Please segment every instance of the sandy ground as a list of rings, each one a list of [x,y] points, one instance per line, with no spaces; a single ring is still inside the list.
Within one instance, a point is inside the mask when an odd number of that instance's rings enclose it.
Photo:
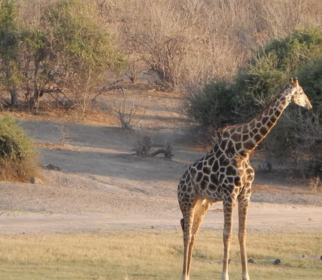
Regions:
[[[44,169],[42,181],[35,184],[26,184],[7,182],[0,182],[0,234],[47,233],[142,229],[179,229],[181,216],[176,197],[177,182],[189,165],[206,153],[196,149],[190,140],[191,134],[187,133],[190,123],[180,112],[180,97],[151,92],[147,92],[145,96],[140,96],[146,112],[136,131],[127,131],[115,126],[105,126],[68,123],[63,124],[63,128],[66,133],[62,134],[62,123],[51,120],[41,120],[41,116],[34,120],[21,120],[20,124],[37,145],[44,166],[51,164],[60,168],[60,171]],[[322,230],[322,195],[313,193],[305,183],[289,179],[279,179],[275,173],[257,172],[248,219],[248,231],[266,231],[264,232]],[[149,158],[141,158],[134,155],[131,148],[141,135],[149,135],[156,147],[168,142],[172,143],[174,156],[172,161],[165,160],[161,157]],[[201,228],[222,230],[223,226],[222,203],[212,205]],[[254,158],[255,169],[260,159]],[[238,225],[236,216],[234,228],[237,229]]]

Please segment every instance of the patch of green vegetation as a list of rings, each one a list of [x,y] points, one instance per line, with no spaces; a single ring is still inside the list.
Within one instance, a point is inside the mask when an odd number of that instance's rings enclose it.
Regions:
[[[30,139],[26,136],[22,128],[17,125],[13,118],[8,116],[3,116],[5,117],[0,117],[0,180],[29,180],[30,177],[36,175],[38,171],[38,159],[37,154]]]
[[[264,106],[275,96],[277,91],[288,84],[289,78],[298,76],[300,84],[312,102],[313,109],[309,111],[291,105],[283,114],[276,126],[268,136],[268,140],[263,142],[270,155],[298,160],[304,156],[315,162],[317,157],[321,157],[321,150],[316,147],[322,142],[321,128],[322,114],[322,99],[321,89],[322,81],[321,77],[322,69],[321,65],[322,53],[322,28],[315,28],[310,30],[297,30],[292,34],[281,40],[274,40],[258,50],[254,56],[250,59],[245,67],[240,68],[236,80],[230,83],[220,81],[216,81],[205,86],[202,92],[195,94],[190,100],[189,115],[195,119],[204,126],[211,127],[216,129],[224,126],[243,122],[260,112]]]

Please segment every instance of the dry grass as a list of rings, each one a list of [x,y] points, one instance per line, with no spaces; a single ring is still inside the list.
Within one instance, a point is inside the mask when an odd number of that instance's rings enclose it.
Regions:
[[[95,233],[80,233],[37,236],[26,235],[12,236],[4,236],[0,238],[0,279],[98,279],[102,280],[109,279],[179,279],[181,274],[182,256],[182,242],[181,231],[160,231],[152,230],[148,232],[129,231],[125,232]],[[317,257],[321,254],[322,242],[322,232],[310,232],[306,233],[281,233],[275,234],[253,233],[249,235],[249,256],[256,260],[256,264],[250,264],[250,274],[253,279],[311,279],[309,280],[320,279],[321,273],[321,261]],[[221,232],[202,231],[197,242],[193,259],[191,279],[220,279],[222,251]],[[240,279],[241,269],[239,261],[239,252],[237,238],[235,238],[232,245],[230,270],[232,279]],[[271,263],[277,258],[281,258],[281,264],[276,266]]]

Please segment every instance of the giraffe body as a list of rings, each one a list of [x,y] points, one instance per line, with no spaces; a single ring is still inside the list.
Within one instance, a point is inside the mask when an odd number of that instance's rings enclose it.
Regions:
[[[223,234],[224,254],[222,280],[229,280],[228,269],[229,250],[232,233],[232,214],[237,200],[238,202],[239,230],[239,240],[241,253],[242,271],[242,280],[249,280],[247,265],[246,242],[246,226],[247,212],[251,194],[251,186],[254,179],[254,171],[249,162],[249,157],[251,152],[266,136],[275,124],[287,106],[293,102],[308,109],[312,108],[311,104],[302,89],[299,85],[297,79],[291,79],[291,83],[268,104],[259,114],[249,121],[243,124],[229,127],[219,132],[218,133],[218,138],[212,150],[206,155],[198,161],[191,165],[182,177],[178,186],[178,197],[179,205],[183,215],[181,222],[184,235],[184,258],[182,280],[188,280],[189,278],[192,252],[194,243],[200,226],[204,216],[213,202],[223,201],[224,217],[224,230]]]

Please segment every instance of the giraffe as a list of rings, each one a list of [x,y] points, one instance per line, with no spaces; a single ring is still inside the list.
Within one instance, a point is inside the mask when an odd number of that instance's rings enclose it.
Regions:
[[[208,209],[213,202],[223,201],[224,223],[223,237],[224,251],[224,256],[222,274],[222,280],[229,280],[228,269],[229,252],[232,235],[232,214],[237,200],[238,202],[239,238],[243,280],[250,280],[247,265],[246,240],[246,226],[247,214],[251,193],[251,186],[254,179],[254,170],[251,166],[249,160],[250,154],[255,148],[266,136],[277,122],[284,110],[291,102],[310,110],[312,106],[297,79],[291,78],[289,84],[255,117],[245,123],[228,127],[218,132],[218,138],[211,151],[202,158],[190,166],[181,179],[178,186],[178,200],[183,217],[181,225],[183,231],[184,253],[182,280],[189,280],[193,247],[199,228]]]

